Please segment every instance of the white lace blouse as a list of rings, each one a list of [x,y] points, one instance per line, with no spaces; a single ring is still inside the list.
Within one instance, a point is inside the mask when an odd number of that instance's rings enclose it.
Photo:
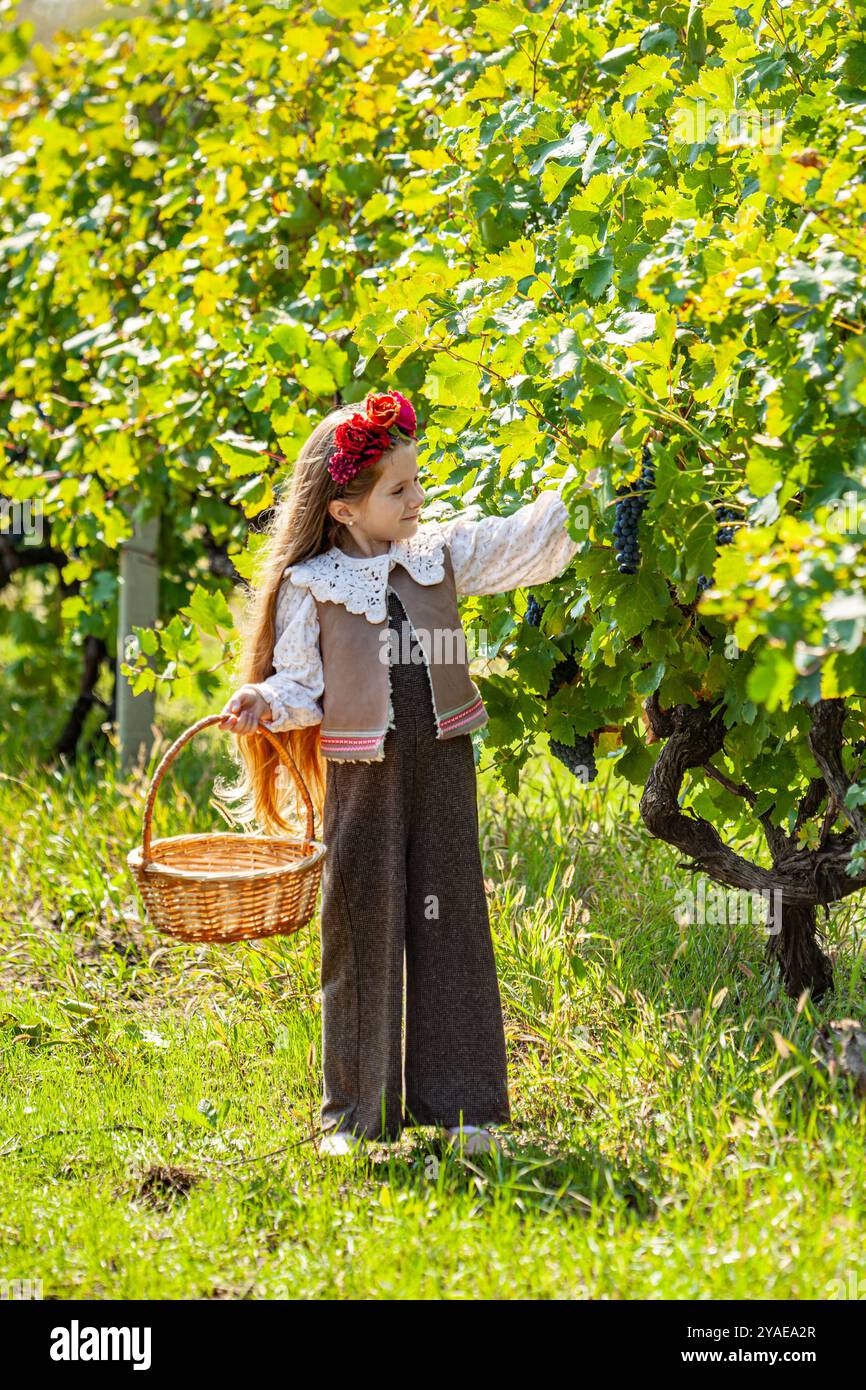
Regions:
[[[500,593],[552,579],[562,573],[574,555],[578,544],[566,531],[567,511],[560,495],[565,478],[556,488],[543,491],[530,503],[505,516],[471,516],[466,513],[447,520],[422,523],[413,537],[392,543],[387,552],[371,558],[350,556],[336,547],[287,568],[278,596],[275,620],[274,674],[254,686],[270,705],[271,719],[262,721],[275,732],[321,723],[323,679],[316,600],[342,602],[351,613],[364,613],[369,621],[379,623],[387,616],[387,579],[394,564],[402,564],[419,584],[439,583],[444,576],[443,545],[449,546],[458,596]]]

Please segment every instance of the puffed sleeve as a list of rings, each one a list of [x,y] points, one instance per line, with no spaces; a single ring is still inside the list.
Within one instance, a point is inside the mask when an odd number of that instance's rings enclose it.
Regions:
[[[564,478],[556,488],[544,490],[532,501],[508,515],[473,518],[459,516],[440,523],[449,546],[458,594],[473,595],[508,592],[513,589],[543,583],[561,574],[575,554],[579,543],[571,538],[566,528],[569,513],[561,495]]]
[[[288,575],[282,583],[278,597],[275,618],[274,674],[253,686],[270,705],[271,718],[263,721],[272,731],[277,732],[318,724],[322,721],[323,672],[319,642],[319,627],[315,601],[307,588],[294,585]]]

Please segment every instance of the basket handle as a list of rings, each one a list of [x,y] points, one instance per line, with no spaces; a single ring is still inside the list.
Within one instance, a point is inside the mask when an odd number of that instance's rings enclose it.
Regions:
[[[151,823],[157,792],[165,773],[180,751],[197,733],[207,727],[221,722],[224,717],[221,713],[204,717],[185,730],[166,751],[154,772],[145,804],[142,831],[142,865],[151,863]],[[256,731],[265,737],[275,750],[283,764],[289,768],[306,808],[306,840],[311,841],[314,836],[314,814],[312,800],[302,776],[289,751],[260,723]]]

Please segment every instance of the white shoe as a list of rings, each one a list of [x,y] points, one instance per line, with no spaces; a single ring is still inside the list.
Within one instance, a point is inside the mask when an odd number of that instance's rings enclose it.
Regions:
[[[502,1153],[502,1147],[500,1142],[489,1128],[470,1125],[443,1128],[442,1133],[443,1138],[454,1148],[467,1154],[482,1154],[491,1152]]]
[[[356,1136],[344,1131],[328,1131],[321,1136],[319,1144],[319,1155],[331,1157],[364,1153],[366,1148],[366,1140],[360,1136]]]

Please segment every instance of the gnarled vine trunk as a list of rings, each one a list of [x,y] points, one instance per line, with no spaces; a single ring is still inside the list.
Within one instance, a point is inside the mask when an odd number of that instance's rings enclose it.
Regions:
[[[782,909],[781,930],[768,938],[766,957],[768,962],[777,964],[789,994],[798,996],[804,988],[809,988],[814,998],[819,998],[833,988],[832,964],[818,945],[815,907],[789,904]]]
[[[820,700],[811,709],[810,746],[822,776],[813,780],[802,797],[792,835],[773,824],[769,811],[755,816],[762,828],[773,865],[769,870],[732,851],[709,822],[680,808],[679,797],[685,774],[696,767],[754,807],[758,799],[745,783],[735,783],[710,762],[723,747],[725,730],[721,710],[707,703],[661,710],[656,694],[644,702],[647,718],[655,737],[667,740],[647,780],[639,809],[649,832],[688,855],[684,868],[703,873],[721,885],[764,894],[781,909],[781,926],[768,937],[767,958],[778,965],[787,993],[796,998],[807,988],[817,999],[833,987],[832,965],[818,943],[816,910],[866,887],[866,876],[853,877],[846,872],[853,846],[866,832],[863,812],[844,805],[848,784],[841,757],[844,705],[841,700]],[[818,848],[803,848],[798,838],[802,824],[820,812],[827,802]],[[842,833],[832,833],[830,828],[841,814],[850,824]]]

